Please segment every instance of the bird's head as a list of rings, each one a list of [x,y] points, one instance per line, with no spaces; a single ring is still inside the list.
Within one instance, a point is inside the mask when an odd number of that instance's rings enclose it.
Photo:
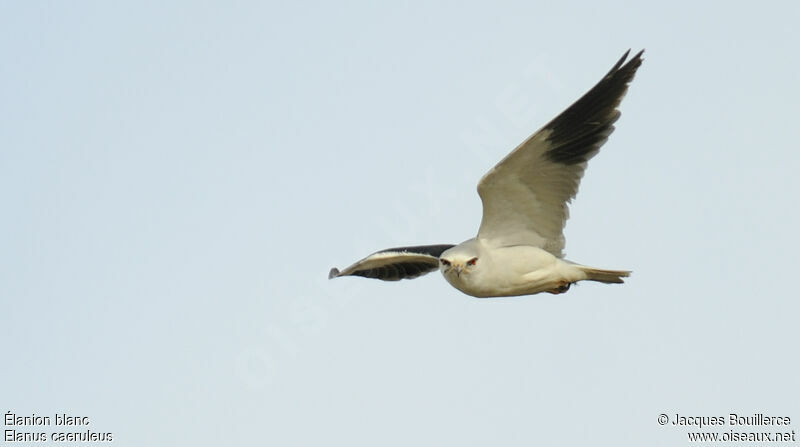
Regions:
[[[439,264],[440,270],[445,277],[451,276],[460,277],[463,275],[467,275],[470,273],[477,267],[479,260],[477,253],[469,252],[455,252],[451,253],[445,252],[439,259]]]

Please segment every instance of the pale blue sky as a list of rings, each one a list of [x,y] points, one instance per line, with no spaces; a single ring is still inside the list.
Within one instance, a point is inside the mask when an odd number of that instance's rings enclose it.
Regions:
[[[114,432],[116,446],[231,445],[564,445],[685,446],[685,430],[657,425],[657,414],[725,415],[734,412],[791,416],[799,432],[797,253],[799,246],[797,108],[800,103],[800,5],[796,2],[723,3],[673,2],[669,4],[532,2],[323,2],[303,4],[196,2],[30,2],[0,3],[0,291],[3,365],[0,399],[3,411],[89,415],[93,430]],[[481,217],[476,181],[514,146],[589,89],[628,48],[646,48],[645,61],[624,101],[617,130],[587,171],[566,229],[568,257],[588,264],[635,271],[625,286],[582,284],[566,294],[478,301],[451,288],[438,273],[393,284],[355,278],[327,281],[327,272],[379,249],[400,245],[459,242],[475,235]]]

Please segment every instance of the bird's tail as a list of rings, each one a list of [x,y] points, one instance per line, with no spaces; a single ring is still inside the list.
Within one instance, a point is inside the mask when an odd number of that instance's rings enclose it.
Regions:
[[[584,266],[580,266],[581,270],[587,275],[587,280],[590,280],[605,283],[624,283],[622,278],[630,276],[631,271],[597,269],[597,268]]]

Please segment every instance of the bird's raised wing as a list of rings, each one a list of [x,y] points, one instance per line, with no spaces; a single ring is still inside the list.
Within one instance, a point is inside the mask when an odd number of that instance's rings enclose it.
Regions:
[[[329,274],[329,279],[344,276],[359,276],[389,281],[396,281],[402,279],[413,279],[438,269],[439,257],[442,253],[455,245],[441,244],[437,245],[402,247],[387,249],[372,254],[341,271],[336,268],[332,268]]]
[[[589,159],[597,153],[614,129],[613,123],[620,117],[618,106],[642,61],[640,52],[625,64],[630,49],[599,83],[567,109],[521,144],[485,175],[478,184],[478,192],[483,202],[483,215],[478,237],[495,246],[520,245],[532,245],[540,247],[561,258],[565,243],[563,231],[568,215],[568,203],[576,194]]]

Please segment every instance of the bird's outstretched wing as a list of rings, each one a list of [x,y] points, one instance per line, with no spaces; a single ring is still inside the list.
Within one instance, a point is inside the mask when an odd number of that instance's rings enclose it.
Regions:
[[[563,231],[568,215],[568,203],[576,194],[588,161],[597,153],[614,129],[613,123],[621,116],[618,107],[642,60],[642,50],[626,63],[629,49],[604,78],[582,97],[554,119],[522,143],[485,175],[478,184],[478,192],[483,202],[483,215],[478,237],[495,246],[520,245],[535,245],[559,257],[563,256],[564,240]]]
[[[374,253],[348,267],[341,271],[336,268],[332,268],[329,274],[329,279],[344,276],[359,276],[389,281],[396,281],[402,279],[413,279],[438,269],[439,257],[442,253],[455,245],[442,244],[436,245],[391,248]]]

